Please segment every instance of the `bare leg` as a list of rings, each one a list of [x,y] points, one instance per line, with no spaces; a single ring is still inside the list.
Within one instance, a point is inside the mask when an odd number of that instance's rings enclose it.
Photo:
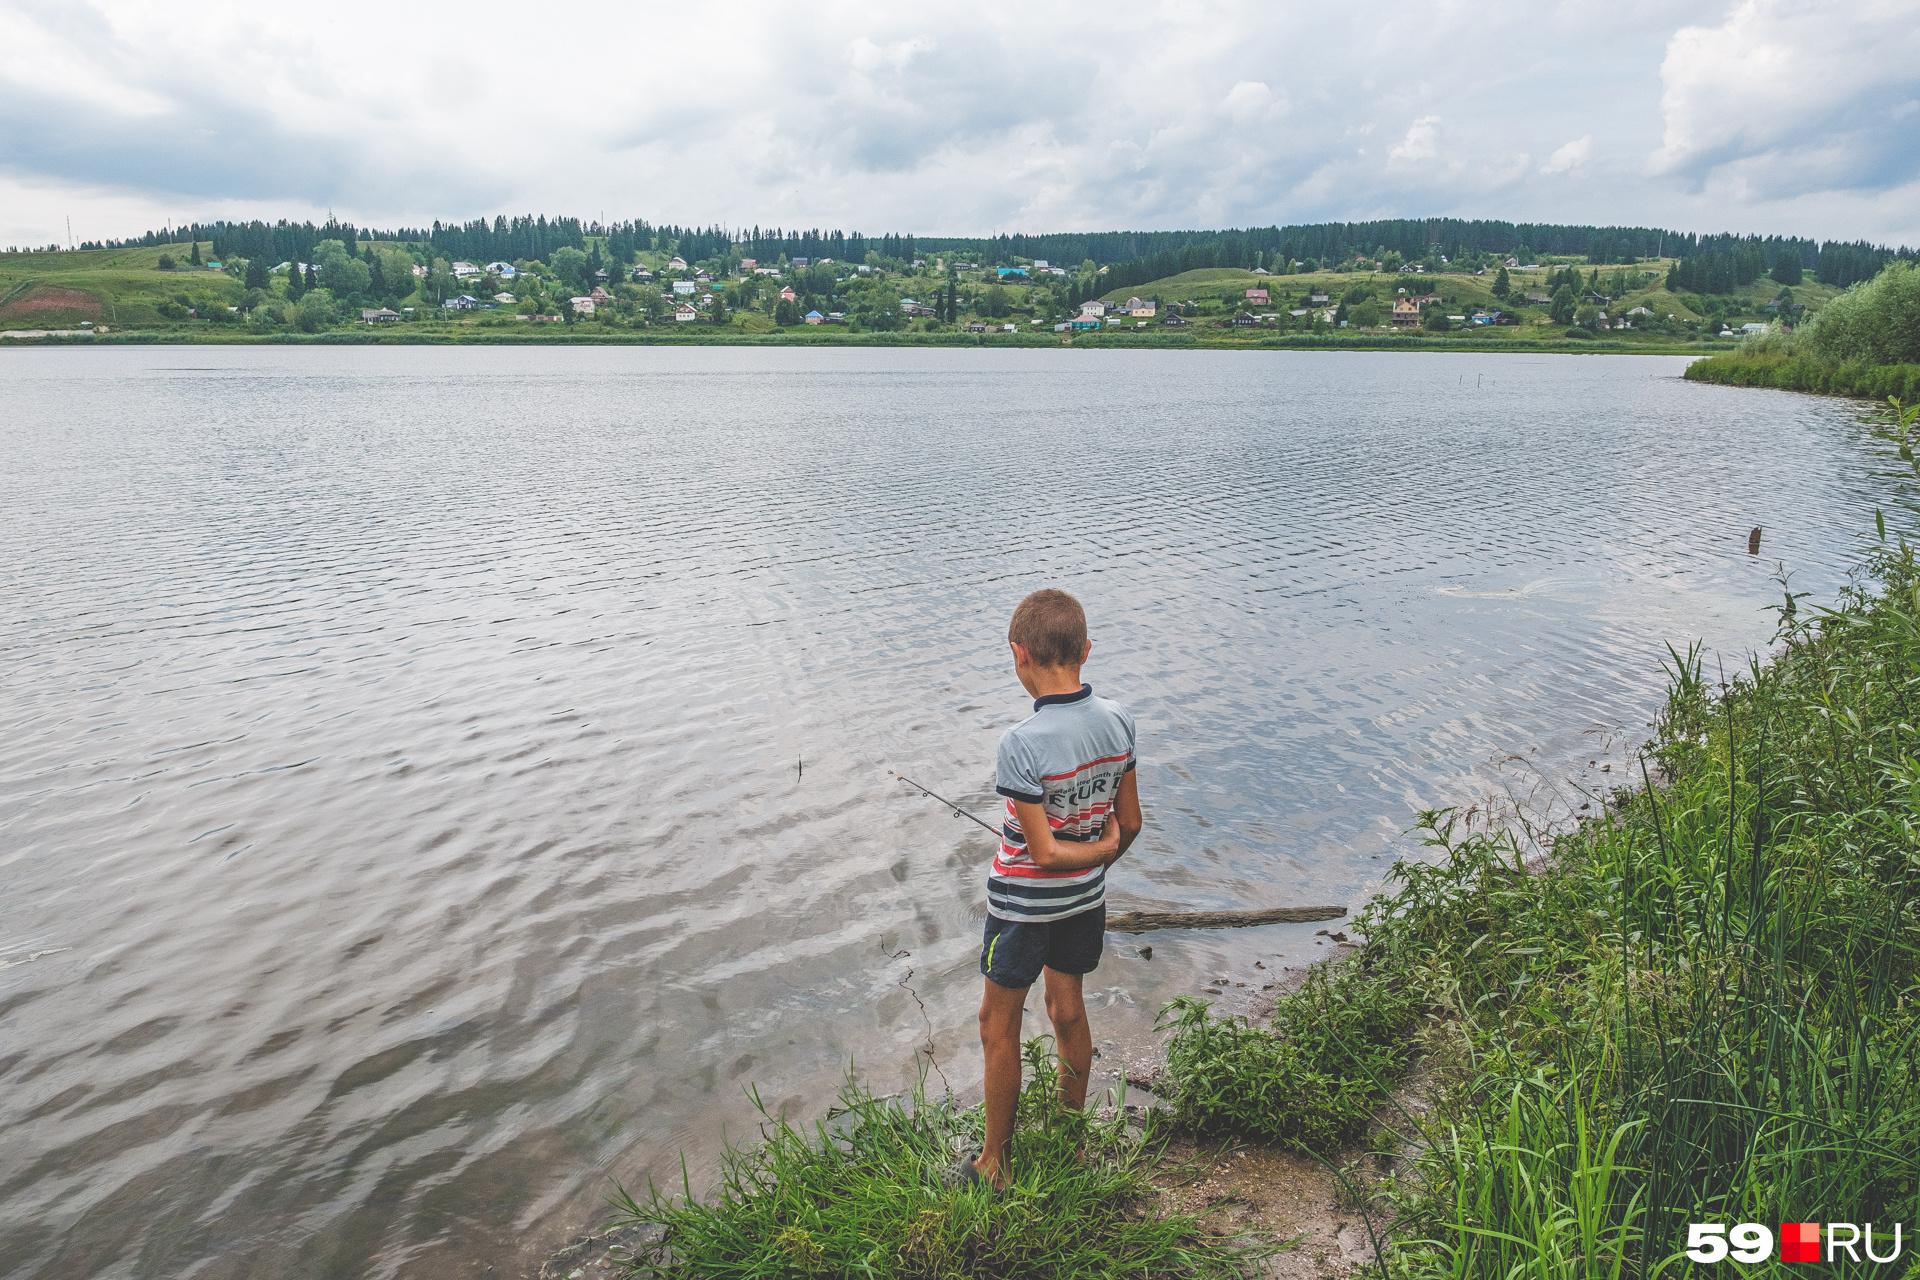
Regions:
[[[1092,1052],[1092,1042],[1083,999],[1082,977],[1059,972],[1049,967],[1044,970],[1046,1008],[1053,1026],[1059,1063],[1059,1091],[1062,1104],[1077,1111],[1084,1103],[1090,1075]]]
[[[979,1019],[985,1062],[985,1093],[986,1133],[982,1152],[974,1167],[996,1187],[1005,1187],[1011,1184],[1011,1142],[1021,1082],[1021,1029],[1028,988],[1008,988],[986,979]]]

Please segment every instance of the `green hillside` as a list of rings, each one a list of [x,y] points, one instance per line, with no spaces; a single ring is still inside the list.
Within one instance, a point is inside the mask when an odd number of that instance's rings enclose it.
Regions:
[[[162,271],[158,262],[165,253],[184,263],[190,247],[174,244],[163,248],[138,248],[0,255],[0,330],[72,328],[85,322],[112,328],[147,328],[167,323],[162,307],[166,304],[202,311],[238,305],[245,294],[240,282],[222,272],[191,267]]]

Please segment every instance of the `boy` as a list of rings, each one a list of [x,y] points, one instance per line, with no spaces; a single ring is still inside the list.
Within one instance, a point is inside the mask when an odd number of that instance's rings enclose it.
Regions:
[[[988,913],[981,958],[985,992],[979,1018],[985,1061],[986,1139],[978,1159],[962,1158],[951,1171],[957,1184],[982,1180],[999,1189],[1011,1184],[1011,1138],[1020,1085],[1022,1020],[1028,989],[1045,972],[1045,1005],[1055,1032],[1061,1101],[1076,1110],[1084,1103],[1093,1050],[1082,995],[1082,977],[1096,967],[1104,944],[1104,870],[1124,853],[1143,827],[1135,769],[1135,724],[1117,703],[1095,697],[1079,675],[1091,648],[1082,605],[1062,590],[1044,589],[1027,596],[1014,611],[1007,633],[1017,676],[1034,701],[1034,715],[1004,733],[999,747],[996,790],[1007,798],[1000,843],[988,880]]]

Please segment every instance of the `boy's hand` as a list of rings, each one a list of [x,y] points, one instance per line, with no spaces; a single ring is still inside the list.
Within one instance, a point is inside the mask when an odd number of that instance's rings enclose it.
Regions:
[[[1115,803],[1107,818],[1107,830],[1102,834],[1112,833],[1117,836],[1117,847],[1105,865],[1109,867],[1121,857],[1143,828],[1144,822],[1138,792],[1137,773],[1131,770],[1123,774],[1116,791]]]
[[[1105,865],[1122,848],[1122,830],[1118,824],[1107,822],[1099,841],[1090,843],[1057,840],[1042,806],[1014,799],[1012,804],[1026,842],[1029,857],[1041,868],[1054,871],[1079,870]]]

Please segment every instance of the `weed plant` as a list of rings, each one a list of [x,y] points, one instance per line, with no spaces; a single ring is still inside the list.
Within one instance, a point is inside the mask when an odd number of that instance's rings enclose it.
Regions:
[[[1233,1132],[1326,1154],[1358,1135],[1385,1097],[1384,1088],[1403,1066],[1417,1000],[1404,987],[1352,966],[1312,968],[1301,990],[1279,1001],[1271,1031],[1239,1018],[1212,1019],[1207,1003],[1186,996],[1175,1000],[1162,1012],[1160,1029],[1170,1029],[1165,1080],[1178,1121],[1200,1132]]]
[[[628,1274],[647,1277],[871,1277],[884,1280],[1008,1277],[1232,1278],[1255,1256],[1207,1234],[1192,1216],[1156,1214],[1147,1181],[1164,1145],[1164,1124],[1132,1129],[1121,1118],[1105,1125],[1057,1103],[1055,1060],[1038,1039],[1026,1045],[1027,1068],[1014,1139],[1015,1187],[999,1195],[979,1184],[957,1191],[942,1187],[939,1174],[961,1154],[978,1154],[984,1127],[980,1108],[960,1113],[928,1103],[919,1087],[907,1098],[877,1098],[850,1078],[829,1118],[808,1131],[767,1115],[759,1147],[728,1153],[718,1194],[703,1203],[686,1180],[678,1197],[652,1189],[644,1205],[622,1191],[615,1196],[616,1226],[646,1226],[663,1239],[635,1251]]]

